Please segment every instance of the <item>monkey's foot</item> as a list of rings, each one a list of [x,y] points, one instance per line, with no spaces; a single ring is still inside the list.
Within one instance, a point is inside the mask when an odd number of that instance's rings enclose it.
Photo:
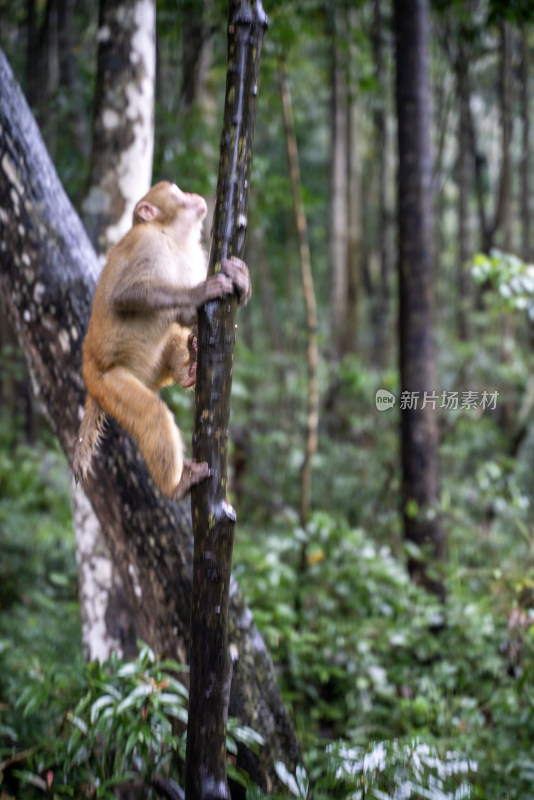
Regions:
[[[211,473],[209,466],[207,462],[198,462],[188,459],[184,459],[182,475],[179,483],[176,489],[174,499],[178,500],[185,496],[192,486],[206,479]]]

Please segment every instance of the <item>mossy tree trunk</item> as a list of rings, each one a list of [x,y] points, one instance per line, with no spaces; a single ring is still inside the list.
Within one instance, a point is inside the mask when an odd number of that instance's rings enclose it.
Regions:
[[[198,461],[208,461],[212,474],[211,478],[193,487],[191,498],[194,536],[193,586],[191,620],[190,692],[186,766],[186,800],[230,797],[226,776],[226,727],[232,682],[232,664],[229,651],[228,618],[234,531],[236,516],[227,499],[228,434],[235,333],[236,297],[210,302],[198,312],[198,356],[193,443],[193,456]],[[209,274],[217,273],[224,258],[243,256],[247,224],[247,214],[258,89],[260,52],[267,21],[260,0],[231,0],[229,10],[227,83],[218,182],[209,264]],[[236,661],[242,657],[230,631],[232,654]]]

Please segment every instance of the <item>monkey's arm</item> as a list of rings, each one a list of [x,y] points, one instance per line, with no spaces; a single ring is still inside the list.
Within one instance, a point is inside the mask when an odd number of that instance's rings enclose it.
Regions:
[[[118,282],[111,294],[111,304],[118,313],[139,313],[162,310],[176,310],[178,322],[185,325],[193,325],[196,319],[196,310],[208,301],[237,292],[240,305],[247,303],[251,293],[249,272],[245,264],[237,258],[223,260],[221,272],[192,288],[178,287],[164,281],[143,277],[128,283],[128,276]]]
[[[121,313],[141,313],[145,312],[176,309],[179,318],[185,325],[190,318],[196,318],[196,309],[208,301],[227,294],[231,294],[234,290],[232,282],[226,275],[221,273],[192,288],[178,287],[172,284],[147,278],[138,280],[128,285],[118,284],[111,296],[111,303],[115,310]]]

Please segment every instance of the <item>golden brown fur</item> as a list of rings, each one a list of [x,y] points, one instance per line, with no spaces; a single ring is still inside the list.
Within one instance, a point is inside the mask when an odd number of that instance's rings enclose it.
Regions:
[[[185,460],[181,436],[170,411],[157,394],[159,388],[172,382],[186,387],[194,384],[196,375],[196,341],[191,332],[198,307],[209,300],[237,291],[240,302],[246,302],[251,293],[247,267],[237,259],[224,260],[220,273],[206,280],[207,264],[201,241],[201,226],[206,213],[206,202],[198,195],[182,193],[174,184],[162,182],[155,185],[136,206],[131,230],[111,251],[96,288],[90,321],[83,347],[83,374],[87,390],[85,413],[75,447],[73,467],[75,479],[86,479],[107,412],[137,439],[155,483],[165,495],[182,497],[192,484],[209,476],[208,465]]]

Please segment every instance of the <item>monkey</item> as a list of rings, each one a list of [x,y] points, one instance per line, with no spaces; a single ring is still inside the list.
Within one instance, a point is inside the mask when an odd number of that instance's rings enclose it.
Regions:
[[[107,414],[111,416],[136,439],[154,482],[163,495],[176,499],[183,497],[193,485],[210,475],[208,465],[185,458],[182,439],[171,412],[157,393],[160,388],[173,382],[187,388],[196,382],[197,340],[191,329],[196,323],[198,308],[210,300],[237,293],[239,305],[246,304],[251,294],[248,267],[236,257],[222,260],[220,273],[207,278],[207,258],[201,242],[202,224],[207,212],[206,202],[201,196],[184,192],[174,183],[163,181],[154,185],[135,206],[131,228],[113,248],[97,283],[88,328],[82,347],[83,376],[87,392],[84,414],[74,448],[73,473],[76,481],[86,482]]]

